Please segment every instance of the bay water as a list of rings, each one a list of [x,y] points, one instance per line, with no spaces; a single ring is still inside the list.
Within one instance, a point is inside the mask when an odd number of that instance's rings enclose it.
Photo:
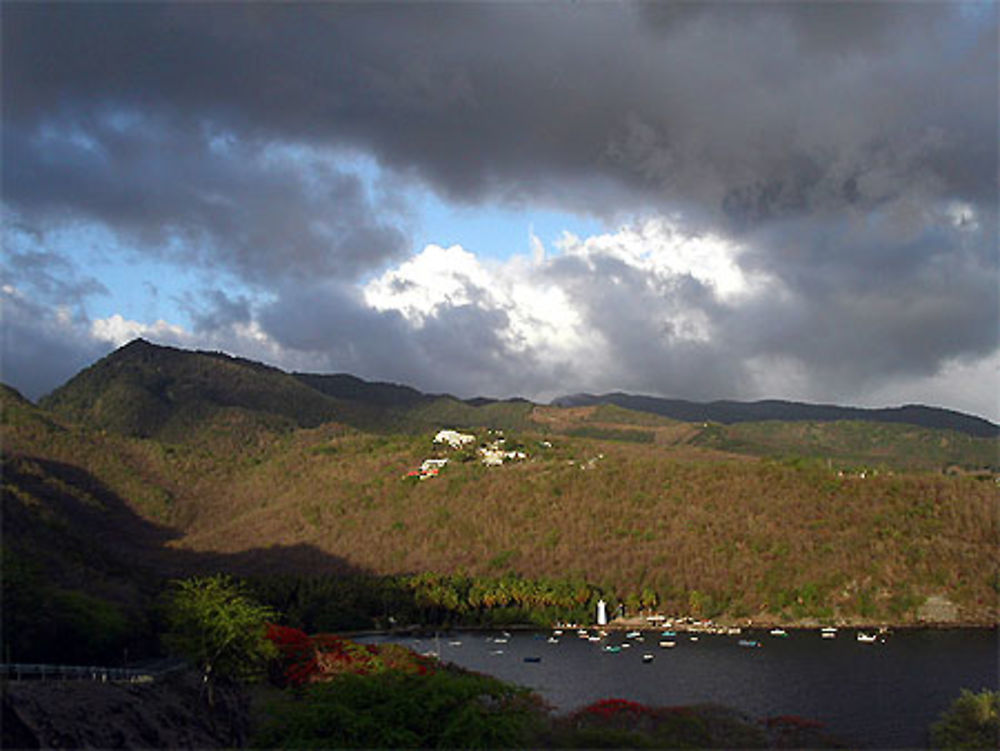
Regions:
[[[604,698],[622,698],[657,707],[714,703],[737,709],[756,719],[792,714],[823,722],[831,733],[860,748],[919,748],[927,746],[929,726],[964,688],[997,690],[1000,683],[1000,654],[997,629],[902,629],[875,643],[858,642],[855,631],[842,628],[834,639],[822,639],[819,630],[789,630],[787,636],[771,636],[767,631],[730,635],[698,634],[695,642],[685,632],[676,635],[673,649],[658,646],[663,637],[659,631],[644,631],[640,638],[627,638],[623,632],[613,632],[597,641],[580,638],[575,630],[567,629],[557,638],[549,632],[505,632],[459,631],[420,636],[378,635],[363,638],[367,642],[396,641],[421,653],[437,652],[443,660],[533,689],[558,711],[567,712]],[[740,641],[759,641],[760,647],[740,646]]]

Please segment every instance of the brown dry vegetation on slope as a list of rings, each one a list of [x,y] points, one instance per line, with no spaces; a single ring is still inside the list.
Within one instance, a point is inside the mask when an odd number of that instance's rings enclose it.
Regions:
[[[430,570],[494,575],[511,569],[529,577],[574,575],[625,592],[650,587],[675,604],[753,614],[764,607],[834,604],[852,612],[902,612],[930,593],[944,592],[971,611],[987,612],[996,599],[997,494],[994,486],[970,479],[925,475],[840,478],[821,468],[800,469],[774,462],[734,458],[690,448],[673,452],[651,447],[575,440],[570,444],[581,460],[604,454],[589,470],[560,457],[488,470],[476,464],[450,465],[438,479],[417,484],[399,479],[413,456],[412,445],[371,454],[347,449],[339,462],[336,455],[288,453],[266,473],[268,483],[240,486],[244,511],[225,525],[198,528],[178,544],[204,549],[240,549],[264,538],[310,543],[378,573]]]
[[[580,577],[626,595],[651,587],[666,606],[677,610],[753,615],[764,609],[796,616],[842,613],[907,619],[925,596],[943,593],[961,606],[966,619],[996,620],[999,493],[994,483],[927,473],[839,477],[824,467],[755,459],[685,444],[661,445],[542,434],[521,436],[533,459],[489,470],[474,462],[452,462],[437,479],[423,482],[402,479],[406,471],[431,454],[430,436],[370,435],[332,424],[306,430],[266,430],[238,410],[217,415],[185,444],[166,444],[65,427],[32,408],[4,412],[4,451],[73,463],[100,478],[143,517],[177,530],[170,545],[180,550],[237,553],[281,545],[309,545],[373,573],[433,571],[496,575],[510,570],[532,577]],[[605,419],[604,427],[627,424]]]

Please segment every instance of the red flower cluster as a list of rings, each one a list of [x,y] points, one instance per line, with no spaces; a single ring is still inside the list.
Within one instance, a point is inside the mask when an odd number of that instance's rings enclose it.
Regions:
[[[331,634],[308,635],[298,629],[273,624],[269,624],[266,636],[278,649],[282,661],[284,682],[296,686],[326,680],[336,675],[347,673],[365,675],[386,670],[402,670],[423,675],[428,673],[431,668],[429,661],[416,655],[402,647],[390,645],[383,649],[375,645],[363,645]]]
[[[269,623],[266,636],[278,649],[284,667],[283,674],[286,683],[293,685],[301,685],[309,681],[311,677],[318,672],[319,666],[316,657],[316,649],[312,638],[301,630]]]
[[[652,715],[653,711],[644,705],[623,699],[604,699],[587,706],[580,710],[580,714],[587,714],[605,718],[619,717],[625,715],[630,715],[636,717],[643,715]]]

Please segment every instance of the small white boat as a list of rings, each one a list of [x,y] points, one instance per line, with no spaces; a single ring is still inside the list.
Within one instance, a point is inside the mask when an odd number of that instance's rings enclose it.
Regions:
[[[662,640],[658,643],[661,648],[672,648],[676,646],[676,642],[672,640]]]
[[[651,653],[644,653],[642,656],[642,661],[645,663],[650,663],[653,661],[654,657]]]
[[[776,637],[788,637],[787,631],[781,628],[774,628],[769,631],[769,635]]]
[[[688,639],[692,642],[698,642],[700,638],[696,635],[691,635]]]
[[[503,644],[508,643],[508,638],[504,637],[495,637],[492,642],[499,644]]]
[[[877,634],[870,634],[863,632],[858,632],[856,637],[858,642],[867,643],[872,643],[876,642],[877,638]]]
[[[552,631],[553,636],[559,636],[563,635],[563,630],[561,629],[556,629]]]
[[[836,638],[837,633],[837,629],[833,627],[825,627],[821,629],[821,638],[827,639],[831,639]]]
[[[554,636],[550,636],[547,640],[548,643],[553,644],[557,644],[559,643],[559,639]]]
[[[641,633],[642,632],[633,630],[626,633],[626,638],[631,638],[629,639],[640,637]]]
[[[448,645],[454,647],[460,646],[462,645],[462,641],[458,640],[452,640],[448,642]]]

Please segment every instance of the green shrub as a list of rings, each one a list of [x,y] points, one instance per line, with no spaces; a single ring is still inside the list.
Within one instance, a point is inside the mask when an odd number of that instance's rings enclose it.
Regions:
[[[931,747],[949,749],[995,749],[1000,747],[1000,692],[986,690],[976,693],[964,688],[960,695],[930,728]]]
[[[277,613],[269,607],[256,602],[241,584],[227,575],[220,574],[174,581],[166,603],[166,616],[169,629],[163,639],[171,650],[188,658],[203,674],[209,704],[214,703],[214,686],[217,681],[248,681],[262,675],[268,660],[278,653],[266,636],[266,624],[275,619]]]
[[[454,670],[444,670],[423,676],[392,671],[370,675],[343,674],[328,682],[311,685],[301,691],[295,699],[272,704],[267,718],[254,739],[254,745],[260,747],[331,748],[435,748],[491,748],[523,746],[530,743],[544,715],[541,704],[528,690],[508,685],[491,677]]]

